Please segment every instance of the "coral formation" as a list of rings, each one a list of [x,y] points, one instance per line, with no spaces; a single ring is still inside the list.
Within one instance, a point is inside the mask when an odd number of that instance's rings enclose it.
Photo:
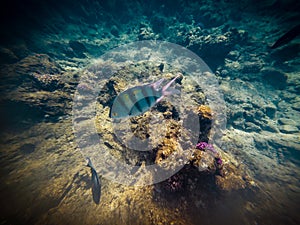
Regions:
[[[162,185],[163,190],[164,190],[171,193],[176,193],[185,191],[185,186],[186,178],[183,174],[179,173],[177,173],[169,178],[165,181],[163,183],[163,187]]]
[[[35,82],[36,82],[39,87],[39,89],[41,89],[49,91],[53,91],[55,90],[63,87],[63,83],[59,82],[59,76],[57,75],[45,74],[41,74],[37,73],[33,72],[35,73],[30,74]]]
[[[209,106],[205,105],[200,105],[197,110],[200,116],[205,119],[211,120],[212,118],[212,112]]]

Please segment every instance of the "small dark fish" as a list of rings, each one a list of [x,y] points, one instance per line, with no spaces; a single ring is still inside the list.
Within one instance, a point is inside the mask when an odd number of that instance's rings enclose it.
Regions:
[[[92,177],[91,182],[92,180],[92,189],[93,201],[97,204],[99,204],[101,195],[101,183],[97,173],[93,166],[91,161],[90,158],[87,157],[86,159],[88,160],[87,166],[91,168]]]
[[[142,114],[147,111],[164,98],[165,96],[173,94],[178,94],[180,91],[173,88],[170,88],[171,84],[182,74],[179,74],[173,79],[168,83],[160,89],[159,87],[165,79],[160,79],[160,80],[150,84],[133,87],[126,90],[120,93],[115,99],[110,111],[110,117],[115,119],[119,119],[121,118],[137,116]]]
[[[277,40],[271,47],[273,49],[274,49],[281,46],[286,44],[292,40],[299,35],[300,35],[300,24],[290,30]]]

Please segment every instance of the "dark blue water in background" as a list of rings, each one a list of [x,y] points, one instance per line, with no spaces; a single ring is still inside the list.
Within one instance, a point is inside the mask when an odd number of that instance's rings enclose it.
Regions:
[[[300,36],[275,50],[270,48],[276,40],[300,23],[300,2],[296,0],[233,1],[157,1],[93,1],[89,0],[75,1],[26,1],[13,0],[0,2],[0,64],[1,160],[1,208],[6,207],[0,216],[1,224],[49,224],[53,223],[70,224],[119,224],[208,224],[300,224],[298,212],[300,201],[299,173],[300,149]],[[178,208],[173,213],[159,214],[157,221],[155,210],[141,207],[145,211],[123,210],[122,206],[115,206],[111,199],[118,198],[111,190],[116,186],[107,183],[104,190],[109,193],[99,208],[85,207],[92,203],[80,200],[72,207],[72,198],[78,198],[76,187],[86,194],[88,190],[89,175],[84,169],[68,172],[68,167],[80,157],[71,155],[75,148],[71,139],[72,125],[69,121],[70,130],[65,131],[64,122],[70,120],[72,96],[78,77],[77,70],[83,68],[106,52],[120,45],[141,40],[162,40],[182,45],[195,53],[205,61],[218,78],[227,108],[227,140],[223,150],[237,157],[239,163],[246,166],[259,188],[258,193],[238,191],[221,193],[217,206],[206,205],[201,212],[194,210],[192,202],[186,213],[175,200],[182,198],[176,194],[172,200],[165,200]],[[32,82],[32,73],[56,75],[62,80],[68,80],[69,86],[58,86],[53,76],[50,84]],[[161,211],[171,206],[157,203]],[[41,143],[47,141],[52,143],[45,147]],[[144,212],[149,213],[152,217],[143,217]],[[68,218],[74,212],[76,220]],[[85,194],[82,199],[88,199],[91,195]],[[181,209],[185,218],[179,216]],[[134,220],[129,219],[130,215],[135,215]],[[203,203],[194,199],[199,206]],[[131,201],[138,206],[139,202]]]

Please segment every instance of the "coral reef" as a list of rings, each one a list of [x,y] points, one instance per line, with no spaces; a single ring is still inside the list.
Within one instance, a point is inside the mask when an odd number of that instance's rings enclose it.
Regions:
[[[59,76],[57,75],[46,74],[32,73],[31,75],[33,79],[37,84],[39,89],[45,90],[48,91],[53,91],[63,87],[63,84],[61,83],[59,83]]]
[[[200,116],[205,119],[211,120],[212,118],[212,112],[209,106],[205,105],[200,105],[197,110]]]
[[[157,150],[156,148],[156,152],[155,163],[159,164],[160,163],[166,158],[170,155],[175,151],[176,151],[178,143],[179,131],[180,127],[181,127],[177,121],[171,120],[167,122],[166,128],[166,132],[164,138],[163,137],[162,143],[159,144]]]
[[[185,185],[186,179],[184,175],[180,173],[178,173],[167,179],[167,180],[163,182],[162,187],[163,190],[168,192],[171,193],[176,193],[185,191]]]
[[[270,48],[279,37],[295,25],[299,18],[299,0],[284,0],[261,1],[259,5],[249,1],[163,1],[78,1],[74,4],[64,0],[55,5],[52,1],[44,1],[34,5],[25,2],[11,1],[1,5],[1,24],[0,63],[1,183],[1,204],[5,205],[1,214],[1,224],[200,224],[299,224],[299,152],[300,112],[299,45],[296,39],[277,49]],[[227,128],[218,130],[221,140],[214,143],[212,126],[221,123],[215,115],[219,110],[210,107],[208,95],[209,87],[205,90],[190,79],[189,74],[157,58],[153,64],[147,62],[131,63],[121,68],[109,59],[102,61],[94,60],[115,47],[139,40],[165,40],[186,47],[202,58],[211,68],[226,102]],[[85,166],[74,136],[73,124],[87,128],[89,124],[89,102],[97,90],[96,114],[91,119],[97,131],[96,137],[103,141],[103,145],[94,151],[103,151],[124,163],[137,166],[128,172],[132,177],[144,173],[143,179],[132,182],[138,185],[153,179],[152,175],[145,173],[145,166],[154,165],[169,169],[174,168],[176,163],[184,165],[181,170],[161,183],[145,187],[119,185],[103,178],[103,193],[99,206],[93,205],[89,183],[89,171]],[[181,99],[165,99],[143,115],[113,127],[108,111],[116,95],[127,88],[162,78],[170,79],[181,71],[184,75],[177,80],[175,87],[182,91]],[[77,107],[83,113],[72,122],[71,116],[75,91],[81,95]],[[126,61],[128,55],[140,55],[128,48],[123,55],[116,55],[120,63]],[[105,161],[107,168],[97,172],[110,174],[115,170],[112,162]],[[80,145],[94,147],[88,134],[82,133],[79,138],[88,138]],[[138,151],[124,144],[133,144],[138,139],[144,151]],[[112,78],[106,74],[115,69]],[[199,73],[200,81],[207,75]],[[149,48],[142,48],[140,52],[148,52]],[[173,102],[185,103],[180,107]],[[169,56],[175,53],[166,51]]]

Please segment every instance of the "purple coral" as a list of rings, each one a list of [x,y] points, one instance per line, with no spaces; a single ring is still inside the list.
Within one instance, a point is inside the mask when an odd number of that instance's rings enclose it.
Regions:
[[[217,152],[214,148],[213,145],[209,144],[206,142],[199,142],[196,146],[197,149],[205,151],[206,150],[208,150],[214,153],[215,154],[217,154]]]
[[[218,167],[221,168],[223,163],[222,159],[219,156],[218,152],[214,149],[213,145],[209,144],[206,142],[199,142],[196,146],[197,149],[204,151],[208,150],[212,152],[215,156],[215,161]]]
[[[220,165],[221,166],[223,162],[221,158],[217,157],[215,158],[217,165]]]
[[[200,150],[205,150],[206,146],[207,148],[208,143],[204,142],[201,142],[197,144],[196,147],[197,148]]]

